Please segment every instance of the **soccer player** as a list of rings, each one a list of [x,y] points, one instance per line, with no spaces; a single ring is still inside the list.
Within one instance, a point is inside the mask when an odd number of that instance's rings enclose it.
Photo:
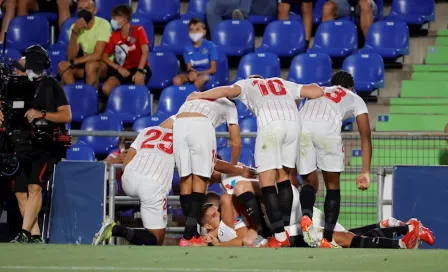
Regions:
[[[310,85],[304,86],[278,78],[271,78],[265,79],[257,75],[237,82],[231,86],[215,88],[207,92],[191,94],[188,99],[216,99],[224,97],[240,100],[253,111],[257,118],[258,130],[255,148],[255,161],[261,184],[264,203],[266,207],[268,218],[272,225],[275,235],[269,240],[268,247],[286,247],[290,245],[288,235],[283,227],[290,221],[290,217],[293,198],[292,186],[289,177],[291,169],[295,167],[298,153],[301,123],[296,101],[300,98],[320,98],[323,94],[323,88],[316,85]],[[253,209],[257,208],[246,206],[254,202],[246,198],[245,207]]]
[[[306,242],[310,235],[315,236],[315,230],[311,221],[318,185],[317,168],[321,169],[327,190],[324,204],[325,228],[320,246],[324,248],[330,248],[333,237],[333,231],[339,216],[341,196],[340,189],[340,174],[344,169],[344,152],[341,135],[342,120],[355,116],[361,138],[362,162],[361,173],[356,181],[358,189],[365,190],[369,188],[370,182],[370,169],[372,149],[370,128],[367,107],[362,98],[352,92],[354,85],[353,77],[345,71],[340,71],[333,75],[331,82],[334,87],[325,89],[325,94],[322,98],[308,100],[301,110],[301,115],[303,120],[300,147],[300,157],[297,164],[304,183],[300,195],[303,216],[302,227],[305,233],[304,238]]]
[[[180,241],[180,246],[204,246],[205,244],[202,238],[197,232],[197,225],[202,207],[206,197],[205,193],[207,183],[211,176],[216,160],[216,143],[215,128],[226,122],[228,126],[232,147],[231,164],[236,166],[240,154],[241,146],[240,131],[238,123],[238,115],[234,102],[226,98],[204,100],[186,101],[179,110],[173,131],[174,135],[174,146],[175,160],[181,179],[181,193],[180,199],[182,210],[187,219],[186,222],[183,237]]]

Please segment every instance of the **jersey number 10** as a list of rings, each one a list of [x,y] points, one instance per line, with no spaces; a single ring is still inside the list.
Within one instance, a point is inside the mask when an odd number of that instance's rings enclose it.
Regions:
[[[152,149],[156,147],[156,144],[152,144],[150,143],[156,140],[160,140],[161,143],[157,144],[157,148],[162,151],[170,155],[173,154],[173,140],[172,133],[167,133],[163,134],[163,132],[159,130],[155,129],[151,129],[146,132],[145,136],[147,136],[147,139],[142,143],[141,147],[142,149],[146,148],[148,149]]]
[[[336,103],[339,103],[344,96],[346,96],[346,91],[340,88],[335,88],[337,89],[333,89],[331,93],[325,93],[325,97],[331,100]]]
[[[277,96],[286,95],[286,90],[284,86],[282,81],[278,79],[273,79],[275,80],[266,80],[268,81],[260,80],[254,80],[252,83],[253,86],[258,86],[262,96],[266,96],[270,94],[277,95]]]

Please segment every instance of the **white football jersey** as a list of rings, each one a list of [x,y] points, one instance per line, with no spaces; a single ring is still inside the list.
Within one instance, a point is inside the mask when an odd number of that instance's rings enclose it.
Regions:
[[[240,80],[234,84],[237,85],[241,88],[241,93],[237,98],[249,108],[254,113],[257,118],[257,124],[259,129],[273,121],[278,120],[300,121],[298,109],[295,100],[300,98],[300,92],[303,85],[298,84],[278,78],[274,78],[260,79],[256,78],[254,79],[250,79]]]
[[[332,86],[324,89],[324,95],[320,98],[307,100],[300,112],[301,116],[304,121],[323,120],[334,124],[335,127],[340,125],[342,121],[351,117],[355,117],[364,113],[368,113],[367,106],[361,97],[351,91],[339,86]]]
[[[187,101],[183,104],[179,110],[178,114],[184,112],[192,112],[199,113],[207,117],[212,123],[215,128],[226,122],[227,122],[227,125],[234,124],[238,124],[238,115],[236,107],[234,103],[226,98],[220,98],[216,100],[210,100],[202,99]]]
[[[172,129],[163,128],[159,126],[152,126],[141,131],[135,140],[130,146],[136,150],[136,154],[126,167],[126,172],[131,170],[141,175],[146,177],[151,180],[156,180],[162,184],[167,189],[171,187],[175,163],[173,153],[173,133]]]
[[[221,243],[230,241],[238,237],[236,232],[239,228],[246,227],[249,225],[245,217],[241,215],[239,215],[235,221],[233,227],[229,227],[222,221],[221,220],[218,229],[218,239]]]

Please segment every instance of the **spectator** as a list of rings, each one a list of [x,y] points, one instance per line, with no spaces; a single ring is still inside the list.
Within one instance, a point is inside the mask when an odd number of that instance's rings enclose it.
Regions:
[[[378,8],[376,4],[373,0],[330,0],[324,4],[322,14],[322,22],[333,20],[338,18],[347,16],[351,16],[351,6],[355,7],[355,14],[360,17],[360,23],[361,29],[365,37],[367,36],[368,30],[371,24],[373,23],[374,17],[378,12]]]
[[[211,33],[213,33],[216,26],[224,19],[229,19],[231,18],[235,20],[243,20],[248,18],[248,15],[251,9],[252,1],[254,0],[209,0],[207,4],[206,11],[207,23]]]
[[[111,33],[111,27],[108,21],[99,17],[94,16],[97,11],[94,0],[78,0],[78,15],[79,19],[72,25],[70,39],[67,51],[68,61],[61,61],[58,66],[61,79],[64,84],[75,84],[76,78],[81,79],[85,79],[85,83],[98,88],[99,79],[104,79],[107,74],[107,65],[101,61],[102,56],[109,40]],[[79,53],[81,48],[83,55]]]
[[[301,3],[301,8],[303,20],[303,24],[305,29],[306,41],[306,48],[310,47],[309,46],[309,42],[311,38],[313,23],[313,0],[279,0],[278,9],[278,20],[289,20],[289,13],[291,9],[291,5],[297,4]]]
[[[109,96],[113,89],[118,86],[124,84],[146,85],[151,76],[151,72],[148,61],[149,43],[146,32],[142,26],[131,26],[130,22],[132,15],[132,8],[127,5],[119,5],[112,10],[112,17],[111,24],[114,31],[109,41],[102,59],[108,66],[110,76],[104,84],[102,88],[104,94]],[[115,52],[115,62],[109,58]]]
[[[252,1],[251,9],[250,11],[250,15],[271,16],[275,16],[277,12],[277,8],[278,0],[259,0],[255,1]]]
[[[202,90],[207,81],[213,79],[213,75],[216,71],[218,57],[216,45],[204,38],[206,31],[204,23],[199,19],[194,18],[190,21],[188,26],[190,39],[193,40],[185,45],[183,57],[187,67],[187,74],[180,74],[174,77],[173,82],[174,85],[182,85],[188,82],[192,82],[198,90]]]
[[[109,154],[105,160],[106,164],[119,164],[123,163],[123,161],[126,155],[128,150],[130,147],[130,143],[132,143],[132,139],[129,143],[125,137],[121,137],[120,140],[120,142],[118,148],[113,152]]]

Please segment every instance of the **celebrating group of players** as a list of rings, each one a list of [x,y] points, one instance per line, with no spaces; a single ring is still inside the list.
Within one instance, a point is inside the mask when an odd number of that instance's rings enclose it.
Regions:
[[[329,248],[343,247],[392,248],[416,249],[422,241],[434,245],[434,235],[416,219],[411,219],[407,223],[391,218],[374,225],[348,230],[337,223],[340,207],[340,174],[344,169],[344,152],[341,135],[342,120],[355,116],[360,135],[363,160],[361,172],[355,183],[360,190],[368,190],[370,183],[370,166],[372,150],[367,106],[361,98],[352,92],[354,84],[351,74],[341,71],[332,76],[332,87],[321,87],[315,84],[301,85],[278,78],[265,79],[256,75],[237,82],[231,86],[219,87],[203,93],[195,92],[190,95],[177,113],[159,125],[143,129],[132,144],[123,165],[124,173],[122,178],[123,190],[127,195],[139,198],[144,229],[132,229],[117,225],[109,217],[105,219],[99,232],[95,235],[93,243],[97,245],[113,236],[122,237],[136,245],[163,245],[167,220],[167,195],[170,190],[175,165],[181,178],[180,200],[182,211],[186,218],[185,229],[179,246],[208,246],[293,247],[305,246]],[[255,147],[255,170],[238,163],[241,149],[241,142],[235,98],[245,104],[256,115],[258,128]],[[223,123],[227,123],[232,148],[231,161],[227,162],[217,159],[215,129]],[[317,167],[322,171],[326,188],[324,213],[314,207],[318,186]],[[207,185],[219,181],[227,191],[217,202],[206,195]],[[304,183],[300,192],[295,188],[297,172],[302,176]],[[297,107],[299,100],[304,98],[308,99],[301,111]],[[198,224],[206,231],[205,235],[199,235]]]

